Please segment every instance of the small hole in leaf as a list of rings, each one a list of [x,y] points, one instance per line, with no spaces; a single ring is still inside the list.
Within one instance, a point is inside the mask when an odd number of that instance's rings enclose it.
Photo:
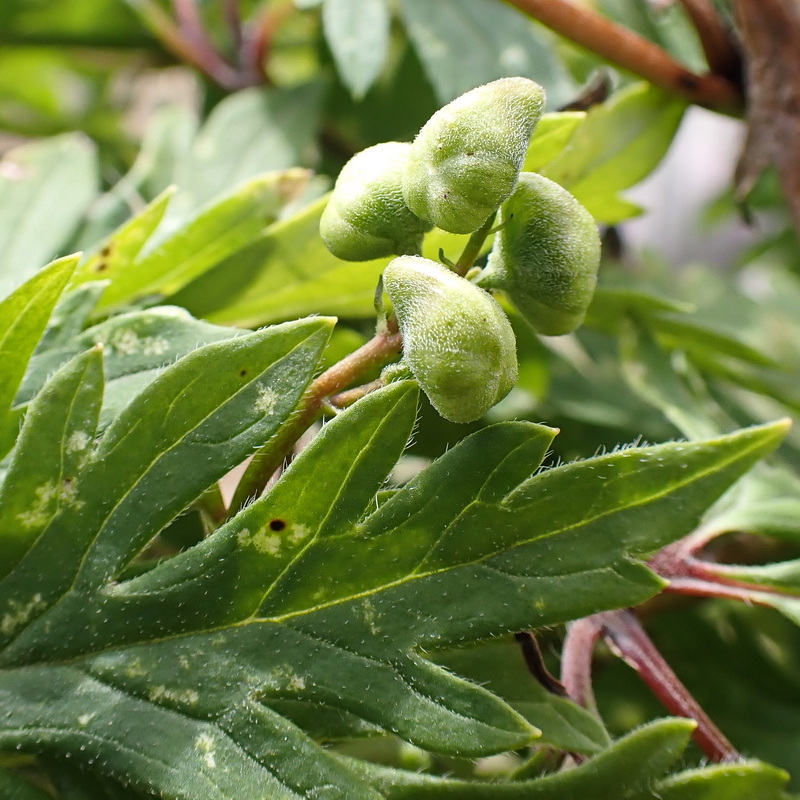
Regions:
[[[286,523],[283,519],[277,518],[270,521],[269,526],[272,531],[278,532],[284,530],[286,526]]]

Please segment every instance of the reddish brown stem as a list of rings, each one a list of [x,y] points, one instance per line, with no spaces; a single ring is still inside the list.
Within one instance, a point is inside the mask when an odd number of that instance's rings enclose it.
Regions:
[[[225,88],[231,90],[242,88],[241,77],[235,68],[225,61],[217,51],[205,28],[195,0],[173,0],[173,6],[179,25],[178,30],[184,46],[178,54],[188,59],[208,76]]]
[[[241,68],[250,76],[253,85],[261,84],[270,85],[271,81],[265,68],[276,32],[284,20],[292,11],[294,7],[292,0],[284,0],[282,2],[265,5],[260,8],[253,19],[247,22],[244,27],[240,57]]]
[[[549,671],[546,667],[542,653],[535,635],[529,631],[522,631],[515,634],[515,639],[519,645],[528,670],[547,691],[560,697],[568,697],[566,689]]]
[[[587,7],[568,0],[505,0],[510,4],[575,43],[597,54],[610,63],[635,73],[667,91],[696,104],[717,110],[738,111],[741,107],[742,99],[738,88],[726,78],[715,74],[697,75],[684,67],[660,47],[636,33],[620,26]]]
[[[711,71],[715,74],[726,78],[740,87],[742,66],[740,54],[734,43],[733,37],[710,0],[679,0],[691,21],[698,35]]]
[[[633,613],[625,611],[614,611],[598,615],[607,641],[631,667],[635,669],[654,694],[671,713],[694,719],[698,725],[692,737],[709,759],[716,763],[736,761],[740,758],[739,754],[681,682],[647,635],[639,621]]]
[[[569,624],[562,651],[561,672],[561,681],[569,697],[578,704],[596,713],[596,705],[592,685],[592,659],[595,646],[602,633],[602,626],[597,615],[575,621]]]
[[[228,511],[228,518],[232,517],[250,500],[260,495],[272,475],[290,454],[295,444],[304,431],[320,417],[327,398],[338,393],[355,382],[370,370],[382,364],[402,351],[402,340],[395,318],[391,317],[387,322],[386,327],[368,342],[323,373],[310,384],[294,415],[283,427],[273,440],[254,456],[238,485]]]

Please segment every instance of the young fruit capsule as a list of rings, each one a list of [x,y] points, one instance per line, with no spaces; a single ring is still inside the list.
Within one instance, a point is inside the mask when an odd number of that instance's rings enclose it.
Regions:
[[[464,423],[476,420],[506,395],[516,383],[518,374],[515,336],[506,315],[491,295],[437,263],[421,257],[405,256],[394,259],[383,273],[384,286],[393,304],[403,337],[405,361],[433,406],[443,417],[453,422]]]
[[[535,173],[522,173],[515,191],[501,209],[499,220],[501,226],[496,235],[486,268],[476,280],[476,284],[486,289],[502,289],[537,333],[553,336],[570,333],[581,325],[594,293],[600,258],[600,242],[595,222],[586,209],[568,192],[557,184]]]
[[[538,84],[526,78],[517,77],[500,79],[467,92],[436,112],[422,128],[415,140],[403,183],[403,190],[407,206],[418,216],[449,232],[463,234],[477,230],[513,191],[535,126],[542,112],[545,94]]]
[[[414,215],[405,204],[402,191],[402,181],[411,150],[410,143],[386,142],[366,149],[352,157],[341,171],[320,222],[320,234],[327,248],[337,257],[349,261],[363,261],[398,254],[414,253],[419,251],[424,233],[430,230],[433,226]]]

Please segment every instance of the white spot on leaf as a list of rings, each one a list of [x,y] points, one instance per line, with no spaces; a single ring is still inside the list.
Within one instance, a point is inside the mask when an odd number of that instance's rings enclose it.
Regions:
[[[87,448],[92,438],[86,432],[80,431],[74,431],[68,438],[66,444],[66,452],[70,454],[83,451]]]
[[[276,392],[268,386],[262,384],[258,386],[258,395],[254,407],[257,413],[267,415],[273,412],[278,399]]]
[[[0,621],[0,629],[4,635],[10,635],[20,628],[27,624],[37,612],[43,610],[46,606],[41,594],[37,593],[26,602],[22,602],[14,600],[9,600],[8,605],[9,611],[5,613]]]
[[[148,692],[148,697],[151,702],[158,702],[165,701],[178,703],[184,705],[195,705],[199,700],[199,694],[193,689],[171,689],[162,685],[153,687]]]
[[[195,740],[195,747],[200,754],[206,766],[210,769],[216,769],[215,750],[215,744],[213,738],[207,734],[200,734]]]

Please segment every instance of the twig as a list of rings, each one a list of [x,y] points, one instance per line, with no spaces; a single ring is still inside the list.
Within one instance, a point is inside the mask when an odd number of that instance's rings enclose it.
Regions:
[[[740,755],[681,682],[647,635],[636,616],[629,611],[613,611],[597,615],[607,641],[630,666],[636,670],[654,694],[671,713],[694,719],[697,724],[693,737],[708,758],[717,763],[737,761]]]
[[[312,382],[303,397],[294,415],[271,441],[254,456],[238,485],[228,511],[228,518],[233,517],[251,499],[260,495],[272,475],[289,455],[296,441],[305,430],[320,417],[327,398],[341,391],[359,379],[363,375],[401,352],[402,339],[398,329],[396,318],[390,316],[384,329],[361,347],[330,368]]]
[[[334,395],[330,399],[331,405],[336,409],[343,409],[352,405],[358,400],[370,393],[386,385],[380,378],[363,385]]]
[[[567,692],[564,686],[550,673],[545,664],[542,653],[534,634],[528,630],[515,633],[515,639],[520,646],[526,665],[531,673],[536,679],[547,691],[560,697],[568,697]]]
[[[233,90],[243,88],[241,77],[237,70],[221,57],[204,27],[203,22],[196,4],[196,0],[173,0],[173,6],[179,25],[179,31],[184,44],[184,53],[187,47],[193,57],[193,63],[207,75],[226,89]]]
[[[226,24],[230,33],[233,47],[235,52],[241,56],[243,31],[239,5],[239,0],[222,0],[222,13]]]
[[[462,277],[471,269],[479,255],[486,239],[492,231],[496,214],[492,213],[483,225],[471,235],[460,257],[454,266],[452,270]]]
[[[595,615],[569,623],[562,651],[561,672],[561,681],[568,695],[572,700],[585,708],[597,713],[596,703],[592,687],[592,659],[595,646],[602,633],[602,626],[599,620],[599,616]]]
[[[740,87],[742,79],[742,63],[740,53],[735,45],[733,37],[710,0],[679,0],[697,33],[710,68],[714,74],[723,76]]]
[[[283,2],[274,3],[262,6],[256,13],[252,20],[248,20],[242,28],[242,40],[240,52],[240,61],[241,67],[245,74],[249,76],[253,85],[270,85],[271,81],[265,68],[275,35],[282,22],[294,9],[293,0],[283,0]]]
[[[636,33],[620,26],[585,6],[580,6],[569,0],[504,0],[530,16],[575,43],[601,56],[604,60],[637,74],[654,84],[695,104],[722,111],[739,111],[742,104],[741,94],[736,86],[724,77],[712,74],[696,75],[684,67],[663,49]]]

